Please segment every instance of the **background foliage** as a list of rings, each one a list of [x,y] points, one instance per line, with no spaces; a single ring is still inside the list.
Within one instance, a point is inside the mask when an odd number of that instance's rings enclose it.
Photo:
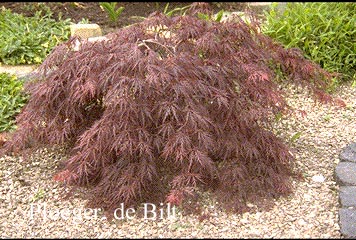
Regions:
[[[262,28],[263,32],[267,35],[284,44],[287,48],[296,47],[300,48],[304,53],[307,58],[312,60],[328,71],[341,73],[343,75],[338,79],[347,80],[355,78],[356,68],[356,4],[349,2],[308,2],[304,3],[287,3],[283,11],[279,11],[275,3],[269,12],[265,12],[266,16],[266,21]]]
[[[50,52],[59,43],[68,40],[70,33],[69,25],[70,19],[57,21],[51,18],[51,14],[50,9],[44,12],[40,11],[36,12],[33,17],[25,17],[21,14],[13,13],[9,10],[4,8],[0,10],[0,62],[11,65],[22,64],[36,64],[41,63]]]

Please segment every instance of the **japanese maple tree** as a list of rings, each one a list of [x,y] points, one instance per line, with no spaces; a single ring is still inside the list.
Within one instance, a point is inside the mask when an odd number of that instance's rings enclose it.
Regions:
[[[287,144],[271,131],[274,114],[287,110],[288,106],[275,80],[277,71],[282,71],[286,80],[307,87],[322,101],[333,100],[324,90],[330,82],[331,75],[312,62],[304,58],[298,49],[286,49],[261,33],[255,20],[248,24],[238,18],[233,22],[206,21],[198,18],[193,7],[190,14],[170,18],[160,13],[155,13],[142,22],[119,30],[106,36],[106,40],[94,42],[74,38],[59,46],[48,56],[26,88],[31,98],[17,119],[18,128],[4,146],[5,153],[20,152],[26,148],[42,145],[66,145],[69,156],[64,168],[54,178],[73,186],[88,186],[89,206],[102,207],[109,211],[114,209],[121,203],[132,205],[153,200],[158,193],[165,195],[164,201],[179,204],[198,189],[209,189],[218,194],[220,199],[230,201],[235,209],[242,208],[247,200],[285,195],[291,192],[290,180],[295,174],[293,167],[293,157]],[[75,49],[79,40],[80,48]]]

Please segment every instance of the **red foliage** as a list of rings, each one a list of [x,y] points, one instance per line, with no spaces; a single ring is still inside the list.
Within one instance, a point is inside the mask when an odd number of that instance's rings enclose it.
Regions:
[[[75,38],[57,47],[41,66],[35,80],[26,88],[32,97],[17,119],[18,129],[4,146],[7,151],[20,150],[40,144],[67,144],[71,151],[64,170],[53,178],[75,186],[92,186],[89,193],[91,205],[111,210],[123,202],[129,205],[151,200],[153,195],[159,192],[165,193],[167,202],[179,204],[197,188],[203,185],[217,192],[222,202],[233,202],[237,208],[242,208],[246,200],[279,196],[290,192],[289,178],[293,175],[292,169],[293,158],[286,144],[271,132],[271,115],[286,109],[287,105],[275,81],[276,69],[281,70],[289,80],[310,88],[321,100],[328,101],[332,99],[323,91],[330,80],[330,75],[318,66],[307,60],[295,49],[287,50],[259,32],[254,25],[247,25],[242,21],[235,23],[208,22],[191,15],[169,18],[159,13],[155,13],[141,23],[124,28],[107,36],[109,40],[91,43],[83,40],[79,51],[74,50]],[[173,170],[174,176],[167,182],[162,174],[162,168]],[[146,29],[159,24],[164,28],[157,32]],[[168,193],[163,190],[168,184],[170,189]]]

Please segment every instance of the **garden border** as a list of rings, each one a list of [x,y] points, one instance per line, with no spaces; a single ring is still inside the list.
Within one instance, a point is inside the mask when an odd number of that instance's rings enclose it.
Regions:
[[[342,235],[347,238],[356,238],[356,142],[352,142],[343,149],[339,155],[340,161],[335,169],[336,181],[340,185],[339,194],[339,201],[340,205],[339,214],[339,218],[340,230]]]

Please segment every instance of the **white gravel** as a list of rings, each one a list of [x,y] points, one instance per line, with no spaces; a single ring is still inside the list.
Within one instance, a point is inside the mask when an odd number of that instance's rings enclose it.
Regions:
[[[273,208],[268,211],[259,211],[240,215],[234,214],[227,214],[219,209],[217,205],[208,205],[206,211],[210,212],[211,217],[201,222],[194,216],[181,216],[178,211],[174,218],[165,218],[159,221],[146,220],[138,217],[130,219],[108,222],[99,211],[95,218],[95,213],[89,216],[89,210],[84,208],[85,202],[79,192],[71,199],[61,199],[63,186],[51,179],[56,170],[56,164],[63,155],[44,149],[39,151],[26,161],[22,159],[8,156],[0,158],[0,237],[5,238],[61,238],[65,237],[76,238],[157,238],[164,237],[183,238],[204,237],[229,238],[341,238],[338,221],[338,187],[335,182],[334,175],[334,170],[339,160],[338,156],[342,148],[351,142],[356,140],[356,90],[348,84],[340,87],[334,95],[342,97],[348,106],[342,109],[328,105],[315,104],[313,100],[305,95],[305,90],[294,88],[288,92],[288,100],[291,105],[307,112],[307,116],[303,117],[298,113],[291,117],[285,117],[276,124],[275,132],[288,140],[298,132],[301,136],[289,145],[294,148],[298,167],[305,177],[304,181],[294,182],[294,193],[288,197],[276,200]],[[31,218],[31,207],[37,211],[37,207],[46,208],[46,216],[36,211]],[[62,218],[58,218],[58,212],[62,213]],[[80,220],[78,211],[82,211]]]

